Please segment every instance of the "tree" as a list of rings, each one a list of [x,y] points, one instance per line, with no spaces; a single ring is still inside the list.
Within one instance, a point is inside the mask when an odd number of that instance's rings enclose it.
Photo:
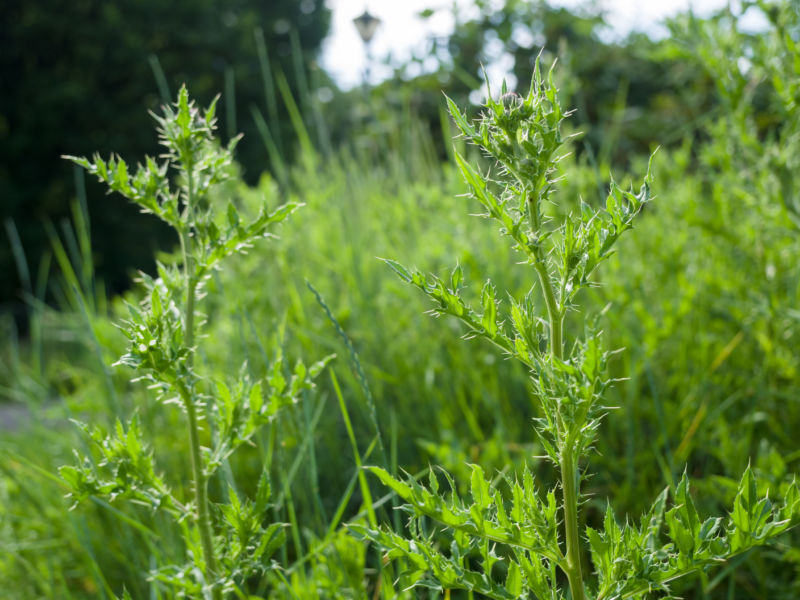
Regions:
[[[611,41],[602,35],[607,26],[602,13],[593,9],[579,10],[554,7],[541,0],[510,0],[499,5],[487,0],[476,0],[468,19],[462,18],[456,6],[456,25],[452,36],[430,40],[428,55],[415,58],[420,63],[432,56],[439,60],[439,70],[413,78],[400,95],[395,84],[386,84],[379,92],[384,106],[403,98],[436,132],[440,127],[440,90],[446,88],[449,96],[462,105],[475,98],[469,95],[482,84],[484,66],[491,66],[501,60],[510,67],[511,83],[526,89],[537,56],[544,52],[546,63],[558,57],[559,86],[566,101],[577,109],[570,124],[585,134],[580,148],[601,155],[604,160],[623,166],[632,156],[649,154],[654,144],[679,144],[685,134],[697,135],[701,127],[699,121],[717,102],[713,81],[705,72],[670,49],[674,44],[670,39],[654,41],[644,34],[632,34],[623,40]],[[433,16],[434,10],[421,12],[423,18]]]
[[[288,86],[295,94],[303,87],[302,74],[312,62],[329,27],[330,13],[322,0],[231,0],[223,3],[213,0],[120,0],[112,3],[95,0],[9,0],[4,5],[4,17],[0,22],[0,79],[3,83],[0,107],[0,218],[14,221],[32,269],[49,246],[43,221],[57,222],[68,215],[70,201],[75,195],[72,167],[59,157],[64,153],[78,154],[118,152],[137,157],[158,151],[149,133],[152,123],[146,113],[166,101],[182,82],[205,104],[217,93],[233,88],[220,103],[224,136],[243,130],[247,139],[241,144],[239,156],[246,175],[253,179],[269,165],[251,117],[251,106],[260,106],[273,133],[284,136],[275,142],[288,153],[290,131],[279,131],[277,124],[285,118],[283,105],[264,96],[277,95],[272,82],[261,78],[265,64],[271,77],[284,72]],[[98,185],[87,190],[97,271],[112,292],[127,287],[130,270],[149,264],[154,249],[172,242],[168,231],[151,218],[137,214],[134,209],[105,202]],[[21,290],[8,239],[0,238],[0,304],[6,306]]]

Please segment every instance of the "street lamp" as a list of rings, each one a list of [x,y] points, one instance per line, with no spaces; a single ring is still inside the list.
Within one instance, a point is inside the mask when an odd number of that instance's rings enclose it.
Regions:
[[[356,17],[353,21],[364,44],[366,57],[366,65],[364,75],[364,86],[368,86],[369,75],[369,71],[371,60],[371,41],[382,20],[370,14],[366,8],[360,16]]]
[[[380,19],[372,15],[365,9],[364,13],[354,19],[353,21],[365,45],[368,45],[381,21]]]

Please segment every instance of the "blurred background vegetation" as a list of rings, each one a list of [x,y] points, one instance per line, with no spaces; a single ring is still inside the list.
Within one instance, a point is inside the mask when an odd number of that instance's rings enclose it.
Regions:
[[[0,101],[0,185],[3,219],[14,221],[30,263],[37,264],[50,247],[45,222],[56,225],[69,216],[75,185],[72,167],[60,159],[61,154],[117,153],[138,158],[157,152],[148,113],[173,96],[175,88],[185,81],[195,97],[205,102],[222,92],[221,131],[225,138],[243,132],[247,141],[240,146],[239,157],[245,179],[253,184],[264,170],[276,171],[275,161],[292,162],[297,141],[284,97],[289,93],[307,118],[316,150],[331,150],[377,130],[394,117],[411,117],[427,127],[442,159],[449,142],[441,134],[441,90],[463,105],[482,82],[481,64],[490,64],[498,43],[514,58],[510,72],[518,82],[528,81],[533,62],[542,47],[571,73],[564,83],[575,111],[574,127],[586,131],[583,148],[609,153],[615,164],[624,164],[633,153],[646,152],[654,144],[677,144],[699,118],[714,106],[713,82],[701,69],[668,52],[669,45],[639,34],[617,43],[603,43],[599,34],[607,28],[601,16],[523,0],[502,3],[476,2],[478,17],[459,22],[449,39],[431,39],[429,56],[415,57],[417,62],[434,56],[440,65],[432,73],[402,78],[411,65],[397,65],[397,76],[372,89],[368,106],[360,89],[328,95],[337,87],[315,62],[330,24],[330,10],[320,1],[218,2],[16,2],[6,3],[1,35],[0,80],[8,83]],[[138,214],[134,207],[108,202],[92,182],[87,194],[97,272],[112,295],[127,289],[132,271],[152,264],[153,251],[173,244],[165,229]],[[6,310],[19,310],[20,279],[8,240],[0,247],[0,301]],[[270,134],[271,153],[260,140],[265,130]],[[324,105],[315,93],[324,88]]]
[[[185,82],[195,96],[206,104],[217,94],[224,92],[222,132],[226,138],[243,131],[249,138],[259,139],[250,107],[262,111],[276,132],[275,144],[290,156],[294,136],[290,128],[276,126],[288,118],[285,104],[275,101],[276,90],[266,89],[262,69],[281,74],[294,94],[309,87],[298,78],[305,77],[329,28],[330,10],[321,2],[235,0],[223,3],[209,0],[168,2],[129,0],[114,2],[48,0],[34,3],[12,0],[4,4],[4,17],[0,26],[0,80],[5,83],[0,103],[0,187],[3,220],[13,219],[30,261],[36,265],[49,245],[44,222],[56,224],[70,215],[70,200],[76,196],[72,167],[59,157],[66,153],[85,155],[116,152],[139,160],[158,151],[148,113],[173,97],[179,85]],[[97,271],[112,295],[128,288],[132,271],[152,264],[154,249],[171,247],[166,228],[140,215],[133,207],[107,200],[92,183],[88,198]],[[8,242],[0,249],[0,299],[7,311],[19,297],[20,283]],[[254,182],[269,164],[262,145],[244,143],[239,155],[249,180]]]
[[[317,64],[332,15],[320,0],[123,2],[8,0],[0,24],[0,205],[4,226],[0,239],[0,416],[0,584],[10,598],[111,598],[126,585],[135,599],[165,597],[143,573],[184,553],[178,537],[142,507],[93,502],[69,512],[56,471],[84,441],[68,418],[107,424],[138,410],[165,473],[181,472],[172,434],[181,416],[154,406],[124,371],[108,367],[123,353],[124,341],[116,328],[136,269],[152,270],[154,255],[167,261],[175,243],[157,223],[78,175],[59,155],[116,152],[134,161],[159,151],[148,114],[185,83],[202,105],[221,92],[220,131],[223,139],[245,132],[238,156],[242,180],[230,189],[247,206],[266,196],[273,205],[293,197],[308,204],[275,240],[214,277],[206,306],[209,329],[199,351],[209,373],[236,373],[243,361],[257,378],[279,347],[313,361],[334,350],[340,357],[319,389],[278,420],[257,446],[235,457],[231,469],[244,491],[254,487],[265,456],[272,457],[277,517],[293,525],[271,593],[278,598],[376,598],[376,555],[337,525],[362,517],[343,406],[349,413],[360,459],[417,473],[430,463],[444,466],[465,483],[470,461],[502,472],[538,454],[524,374],[480,343],[459,341],[457,325],[425,317],[426,304],[373,257],[386,256],[442,275],[459,262],[476,295],[484,278],[520,291],[531,287],[491,227],[467,215],[462,183],[450,165],[452,129],[443,111],[442,90],[474,116],[485,65],[496,59],[498,46],[513,59],[509,72],[526,87],[535,57],[554,61],[564,105],[576,108],[569,126],[576,135],[556,211],[601,201],[610,175],[623,182],[643,168],[656,145],[656,201],[603,274],[603,285],[582,300],[590,311],[612,303],[604,322],[608,344],[625,349],[615,366],[622,381],[611,394],[609,414],[590,471],[587,521],[595,522],[611,497],[620,516],[636,516],[687,467],[703,511],[720,513],[730,503],[733,482],[750,461],[775,495],[798,472],[800,287],[800,190],[795,176],[800,158],[800,17],[796,2],[757,2],[702,18],[686,14],[673,18],[665,38],[610,36],[602,14],[589,8],[569,10],[533,0],[475,1],[469,18],[458,14],[453,34],[430,40],[427,54],[395,68],[395,77],[374,85],[343,91]],[[783,544],[674,585],[685,598],[792,599],[800,596],[800,538],[793,532]],[[317,287],[349,340],[346,345],[305,285]],[[743,11],[760,12],[764,26],[757,34],[740,27]],[[546,463],[533,463],[544,484],[553,478]],[[412,65],[433,57],[436,66],[421,73]],[[381,516],[402,526],[388,501]]]

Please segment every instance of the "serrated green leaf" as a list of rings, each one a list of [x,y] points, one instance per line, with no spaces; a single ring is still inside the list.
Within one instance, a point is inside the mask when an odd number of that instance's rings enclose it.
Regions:
[[[319,375],[326,367],[332,360],[336,358],[336,354],[331,354],[314,363],[309,367],[308,372],[310,380],[316,379]]]
[[[408,501],[413,497],[412,488],[396,479],[383,468],[374,466],[365,466],[364,469],[372,473],[378,477],[382,483],[391,489],[403,499]]]
[[[469,465],[472,471],[471,478],[471,490],[473,501],[479,508],[484,509],[488,508],[492,500],[489,490],[489,486],[485,479],[484,473],[481,467],[475,464]]]
[[[457,106],[450,98],[445,95],[448,108],[450,114],[457,126],[465,136],[472,137],[475,135],[475,131],[472,126],[462,114]]]
[[[262,410],[264,402],[264,397],[263,388],[261,382],[259,382],[252,386],[248,395],[248,399],[251,412],[254,414],[260,414]]]
[[[439,490],[439,483],[434,468],[429,466],[429,472],[428,476],[429,486],[433,494],[437,494]]]
[[[268,526],[262,535],[257,549],[253,553],[254,559],[264,562],[268,560],[280,547],[284,545],[286,538],[285,525],[281,523],[275,523]]]
[[[185,135],[187,135],[191,121],[191,116],[188,95],[188,91],[184,84],[182,85],[179,91],[177,106],[178,111],[175,120],[176,123]]]
[[[519,566],[515,561],[510,561],[505,584],[506,589],[514,598],[518,598],[522,597],[523,589],[523,577],[522,572]]]
[[[497,307],[495,293],[495,288],[491,283],[487,281],[482,290],[482,298],[483,314],[481,318],[481,325],[489,338],[493,338],[498,334],[497,317]]]
[[[118,597],[118,600],[132,600],[132,598],[130,594],[127,589],[123,586],[123,593],[121,597]]]
[[[61,158],[72,162],[84,168],[84,169],[91,170],[93,166],[87,158],[83,157],[78,157],[70,155],[62,155]]]
[[[255,503],[257,514],[261,514],[265,511],[271,497],[271,484],[268,469],[264,468],[260,477],[256,492]]]
[[[457,264],[453,270],[451,274],[451,288],[454,292],[458,290],[463,279],[463,272],[460,264]]]
[[[154,287],[151,293],[151,309],[154,319],[160,319],[163,313],[163,308],[160,296],[158,289]]]
[[[394,260],[383,258],[378,259],[382,261],[386,264],[402,279],[408,283],[412,283],[412,275],[404,266]]]
[[[206,125],[209,129],[214,125],[215,120],[216,108],[221,95],[217,94],[213,99],[211,103],[205,112],[204,118]]]

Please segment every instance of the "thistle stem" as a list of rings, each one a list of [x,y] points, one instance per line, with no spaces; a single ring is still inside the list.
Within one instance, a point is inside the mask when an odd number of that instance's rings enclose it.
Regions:
[[[217,563],[214,549],[207,489],[207,479],[203,471],[197,410],[194,400],[194,382],[190,379],[182,398],[187,415],[191,462],[194,484],[196,511],[196,522],[200,536],[205,565],[205,582],[212,584],[212,599],[222,600],[221,590],[214,584],[217,576]],[[190,224],[179,232],[186,280],[186,296],[184,330],[184,344],[190,350],[185,363],[190,374],[193,370],[194,322],[196,287],[197,283],[194,274],[194,261],[190,248]],[[194,198],[192,173],[190,166],[187,170],[188,189],[186,214],[191,215]],[[187,220],[191,224],[191,217]]]
[[[585,596],[580,555],[580,540],[578,530],[578,501],[577,476],[571,444],[562,449],[560,465],[562,481],[563,497],[564,523],[566,543],[566,572],[573,600],[584,600]]]
[[[576,467],[573,454],[574,441],[571,434],[563,432],[565,439],[560,451],[560,465],[563,495],[564,526],[566,549],[566,562],[564,570],[567,576],[573,600],[585,600],[585,595],[580,554],[580,538],[578,528],[578,491]],[[563,360],[563,313],[559,306],[546,264],[537,261],[535,265],[543,291],[548,313],[550,328],[550,352],[552,357]]]
[[[550,333],[550,345],[551,355],[563,361],[563,316],[556,298],[548,270],[544,263],[537,260],[535,267],[537,271],[543,291],[549,319]]]

